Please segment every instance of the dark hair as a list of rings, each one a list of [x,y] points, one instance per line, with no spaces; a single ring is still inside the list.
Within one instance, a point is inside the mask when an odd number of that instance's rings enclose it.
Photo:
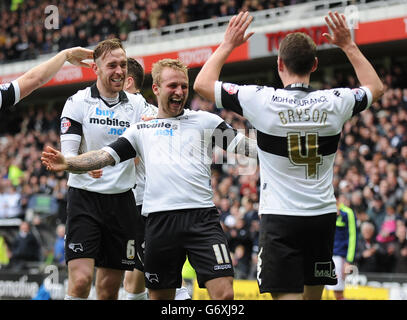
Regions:
[[[136,60],[132,58],[128,58],[127,61],[127,67],[128,71],[127,75],[132,77],[134,80],[135,85],[136,89],[141,89],[143,85],[145,76],[144,74],[144,70],[140,63]]]
[[[298,75],[302,76],[310,73],[314,64],[316,55],[316,45],[309,35],[299,32],[295,32],[287,35],[281,42],[279,48],[279,56],[283,61],[289,72]]]
[[[120,40],[116,38],[112,39],[110,39],[104,40],[98,43],[94,50],[93,55],[94,61],[100,57],[103,57],[106,53],[110,52],[119,48],[124,50],[125,52],[125,50]]]

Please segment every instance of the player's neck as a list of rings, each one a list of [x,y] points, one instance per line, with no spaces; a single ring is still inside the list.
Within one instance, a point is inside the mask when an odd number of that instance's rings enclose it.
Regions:
[[[310,81],[310,76],[308,75],[304,76],[292,75],[287,75],[287,76],[282,79],[282,80],[284,87],[287,87],[288,85],[301,83],[304,84],[309,85]]]
[[[111,90],[108,90],[102,85],[98,82],[96,82],[96,86],[98,90],[100,95],[107,98],[115,98],[117,97],[119,93]]]

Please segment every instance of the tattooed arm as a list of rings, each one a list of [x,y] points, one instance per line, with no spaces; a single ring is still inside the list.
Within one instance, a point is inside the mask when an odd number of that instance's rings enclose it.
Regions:
[[[107,152],[103,150],[95,150],[97,151],[92,151],[82,154],[78,156],[72,157],[66,159],[67,167],[67,171],[76,173],[79,172],[81,173],[102,168],[111,165],[115,164],[113,157]]]
[[[92,151],[73,157],[65,158],[62,153],[57,150],[47,146],[42,153],[41,161],[46,168],[51,171],[63,171],[65,170],[74,173],[83,173],[88,171],[102,168],[106,166],[115,164],[113,157],[107,152],[103,150]]]

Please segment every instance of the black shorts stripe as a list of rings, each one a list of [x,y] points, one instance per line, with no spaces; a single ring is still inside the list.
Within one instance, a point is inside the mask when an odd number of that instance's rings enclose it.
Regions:
[[[263,151],[279,156],[288,157],[288,144],[287,137],[283,137],[266,134],[260,131],[257,131],[257,139],[258,147]],[[332,136],[318,136],[318,153],[323,156],[334,154],[337,150],[341,134],[339,134]],[[301,149],[305,151],[305,136],[301,136]]]
[[[122,162],[132,158],[136,158],[137,154],[135,150],[131,144],[127,139],[123,137],[119,137],[116,141],[108,145],[110,147],[115,151],[120,158],[120,162]]]

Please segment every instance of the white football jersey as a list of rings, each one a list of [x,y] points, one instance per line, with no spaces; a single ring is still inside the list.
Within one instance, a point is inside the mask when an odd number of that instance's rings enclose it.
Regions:
[[[114,105],[109,105],[100,95],[96,85],[78,91],[78,92],[67,100],[63,109],[61,117],[61,144],[68,143],[74,141],[79,147],[75,150],[78,155],[93,150],[97,150],[113,142],[129,128],[131,124],[141,121],[141,115],[155,115],[156,111],[151,105],[147,103],[141,94],[129,94],[122,91],[119,94],[119,102]],[[113,194],[125,192],[134,187],[135,183],[135,168],[133,159],[119,164],[118,166],[104,168],[102,177],[97,179],[93,178],[86,173],[81,174],[69,173],[68,185],[73,187],[95,192],[109,194]]]
[[[356,114],[369,107],[372,101],[372,96],[370,90],[364,87],[354,89],[342,88],[326,90],[314,90],[303,84],[294,84],[282,89],[253,85],[241,86],[229,83],[224,83],[217,81],[215,85],[215,97],[217,106],[234,111],[243,116],[257,129],[257,139],[261,186],[260,193],[259,214],[275,214],[305,216],[318,215],[336,212],[336,202],[333,185],[333,165],[344,122]]]
[[[135,166],[135,181],[136,185],[134,189],[133,187],[133,192],[135,196],[136,204],[137,205],[142,205],[143,203],[144,192],[145,186],[145,167],[143,159],[139,158],[138,162]],[[153,116],[155,117],[159,109],[155,106],[150,104],[150,107],[149,116]]]
[[[224,120],[215,114],[202,111],[193,111],[185,109],[182,115],[174,118],[156,119],[145,122],[141,122],[131,126],[115,143],[102,148],[114,157],[117,166],[120,162],[139,155],[144,162],[146,178],[142,212],[145,216],[153,212],[193,208],[204,208],[214,206],[211,182],[212,145],[214,130],[225,124]],[[242,139],[240,135],[237,139]]]
[[[20,98],[20,90],[17,79],[15,80],[10,83],[0,84],[0,108],[4,107],[4,108],[13,106],[14,105],[19,102]]]

